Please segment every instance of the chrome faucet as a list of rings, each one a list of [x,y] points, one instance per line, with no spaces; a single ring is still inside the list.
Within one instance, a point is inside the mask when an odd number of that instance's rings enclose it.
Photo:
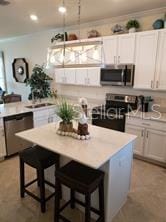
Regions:
[[[32,98],[32,104],[35,104],[37,100],[36,99],[35,94],[36,90],[31,90]]]

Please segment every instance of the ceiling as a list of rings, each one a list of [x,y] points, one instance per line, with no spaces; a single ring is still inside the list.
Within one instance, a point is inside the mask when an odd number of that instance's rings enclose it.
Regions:
[[[62,0],[8,0],[12,4],[4,6],[0,6],[0,38],[4,38],[27,34],[53,28],[61,27],[63,23],[62,20],[62,15],[60,15],[58,11],[58,7],[62,4]],[[135,0],[81,0],[81,23],[88,22],[108,18],[129,14],[146,10],[149,10],[157,8],[166,7],[166,0],[145,0],[141,1]],[[78,0],[65,0],[65,4],[67,8],[67,12],[66,21],[67,25],[77,24],[78,16],[78,9],[77,4]],[[39,18],[39,22],[34,22],[30,20],[29,15],[32,14],[36,14]]]

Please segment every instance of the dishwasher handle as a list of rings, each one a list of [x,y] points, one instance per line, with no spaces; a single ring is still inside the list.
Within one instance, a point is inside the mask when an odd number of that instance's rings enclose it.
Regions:
[[[29,116],[33,117],[33,113],[32,112],[28,112],[28,113],[19,114],[10,116],[4,117],[4,121],[9,121],[14,120],[18,121],[16,120],[23,120],[27,117]]]

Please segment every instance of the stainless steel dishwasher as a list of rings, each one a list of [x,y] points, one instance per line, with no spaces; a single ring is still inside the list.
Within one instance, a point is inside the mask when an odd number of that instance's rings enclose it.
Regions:
[[[14,135],[16,134],[16,133],[33,128],[33,113],[31,112],[27,112],[29,113],[25,113],[11,116],[5,117],[4,118],[5,135],[7,152],[7,156],[9,156],[18,152],[20,152],[19,151],[32,146],[32,143],[26,141]]]

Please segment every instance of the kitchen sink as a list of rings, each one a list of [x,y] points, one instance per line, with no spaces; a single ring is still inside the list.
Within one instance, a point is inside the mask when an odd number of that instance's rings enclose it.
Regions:
[[[42,103],[40,104],[35,104],[27,106],[25,107],[31,109],[45,107],[50,106],[55,104],[49,103]]]

